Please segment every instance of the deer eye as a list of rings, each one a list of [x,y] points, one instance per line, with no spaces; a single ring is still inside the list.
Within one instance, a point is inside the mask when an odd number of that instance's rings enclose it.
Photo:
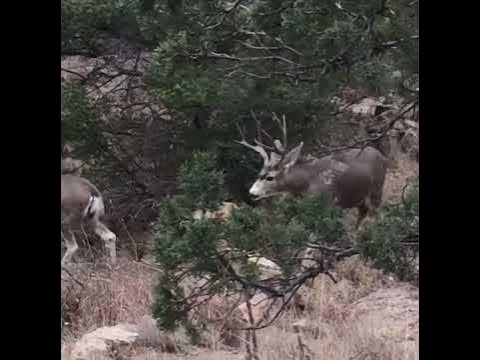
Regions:
[[[267,176],[266,179],[268,181],[273,181],[274,179],[275,178],[271,176]]]

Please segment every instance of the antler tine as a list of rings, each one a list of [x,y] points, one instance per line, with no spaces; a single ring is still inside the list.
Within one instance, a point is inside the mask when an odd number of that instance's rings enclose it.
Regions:
[[[281,142],[279,141],[281,140],[275,139],[274,142],[275,147],[280,153],[284,153],[285,149]]]
[[[287,147],[287,134],[286,119],[284,113],[282,116],[282,122],[279,118],[275,112],[272,112],[272,118],[276,121],[282,132],[283,138],[283,149],[286,149]],[[277,148],[279,147],[276,144]]]
[[[269,138],[269,140],[273,142],[274,140],[272,136],[266,131],[262,129],[261,132]]]
[[[285,114],[282,115],[283,125],[282,130],[284,138],[284,144],[283,144],[286,149],[287,147],[287,134],[286,119]]]
[[[275,148],[270,146],[268,146],[260,142],[259,140],[255,139],[254,140],[254,141],[257,145],[269,150],[275,150]]]
[[[266,131],[262,128],[260,120],[258,119],[253,110],[249,110],[252,116],[256,123],[257,129],[257,139],[254,140],[256,144],[265,148],[269,150],[275,150],[275,148],[271,146],[268,146],[261,142],[262,138],[262,134],[266,136],[269,140],[273,141],[273,139],[271,135]]]
[[[235,126],[236,124],[237,130],[238,130],[240,135],[243,141],[245,138],[245,131],[242,131],[241,127],[240,126],[236,120],[234,120]]]
[[[269,163],[269,159],[267,154],[264,148],[260,146],[255,146],[248,143],[245,139],[245,131],[243,131],[237,121],[234,121],[242,139],[241,141],[235,140],[233,141],[236,143],[240,144],[249,148],[259,153],[264,161],[264,165],[266,165]]]
[[[267,154],[264,148],[260,146],[255,146],[250,144],[244,140],[240,141],[235,140],[236,143],[243,145],[259,153],[263,159],[264,163],[264,165],[268,165],[269,161],[268,155]]]

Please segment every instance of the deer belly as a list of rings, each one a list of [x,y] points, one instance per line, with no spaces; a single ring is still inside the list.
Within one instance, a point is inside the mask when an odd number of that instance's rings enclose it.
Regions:
[[[335,193],[337,200],[337,205],[343,208],[350,208],[355,207],[361,204],[370,194],[372,187],[373,183],[373,179],[369,176],[343,176],[338,179],[335,185]]]

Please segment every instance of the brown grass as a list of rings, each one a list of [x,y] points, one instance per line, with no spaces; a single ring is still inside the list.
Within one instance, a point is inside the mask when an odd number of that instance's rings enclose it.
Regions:
[[[397,162],[396,167],[388,170],[384,190],[384,202],[396,203],[401,201],[402,190],[406,184],[416,178],[419,174],[419,167],[417,162],[412,160],[406,154],[400,153],[396,156]]]
[[[293,332],[292,324],[300,319],[307,319],[308,327],[300,333],[301,340],[305,345],[304,352],[313,359],[322,358],[334,360],[347,359],[418,359],[418,339],[410,340],[386,341],[375,330],[383,325],[381,318],[371,318],[367,320],[353,323],[348,321],[350,304],[378,289],[394,285],[392,280],[357,257],[353,257],[343,261],[337,265],[333,274],[339,281],[336,285],[326,276],[318,276],[311,289],[304,289],[302,294],[308,310],[301,314],[293,310],[288,311],[272,326],[266,329],[257,331],[259,354],[263,360],[292,359],[301,359],[298,342],[298,335]],[[137,348],[132,359],[142,360],[159,359],[244,359],[244,344],[234,351],[225,347],[222,332],[212,324],[205,338],[206,347],[202,349],[189,346],[185,336],[178,334],[169,336],[169,340],[178,345],[178,353],[167,353],[161,343],[165,344],[165,337],[143,315],[150,313],[151,290],[154,283],[155,273],[142,265],[126,259],[122,259],[118,270],[112,273],[105,270],[97,270],[84,291],[76,315],[76,325],[71,333],[77,336],[100,326],[110,325],[122,322],[133,322],[139,325],[143,338],[148,340],[144,347]],[[74,337],[62,344],[62,359],[69,360],[68,352]],[[210,309],[204,309],[211,314],[218,314],[226,309],[213,302]]]
[[[66,279],[62,284],[62,311],[64,336],[70,336],[74,337],[102,326],[109,326],[124,322],[137,323],[145,315],[151,313],[152,297],[152,291],[156,277],[156,272],[144,265],[125,258],[121,258],[116,269],[112,271],[92,264],[74,264],[69,270],[76,279],[84,284],[84,289],[72,282],[68,274],[62,274],[62,278]]]

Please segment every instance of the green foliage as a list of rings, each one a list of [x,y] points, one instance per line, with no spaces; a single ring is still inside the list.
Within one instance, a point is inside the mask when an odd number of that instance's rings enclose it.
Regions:
[[[318,1],[269,0],[255,1],[204,0],[162,1],[140,0],[62,0],[62,55],[82,54],[107,62],[113,59],[114,67],[134,61],[139,52],[153,54],[149,68],[138,70],[144,74],[132,83],[145,82],[149,97],[156,94],[172,113],[174,120],[160,125],[162,134],[176,140],[159,140],[149,153],[164,152],[168,142],[175,144],[175,159],[169,159],[175,168],[195,151],[204,150],[215,152],[222,169],[228,171],[225,180],[230,195],[244,200],[245,184],[252,180],[257,162],[254,155],[240,155],[231,144],[232,139],[238,138],[236,122],[245,127],[248,139],[255,136],[257,128],[252,112],[256,115],[263,127],[277,137],[270,113],[285,114],[288,120],[288,136],[291,144],[304,140],[306,148],[332,131],[325,126],[333,123],[331,115],[334,106],[330,101],[346,84],[386,95],[389,90],[401,90],[410,97],[403,84],[418,73],[418,7],[399,0],[385,2],[378,0]],[[114,155],[123,163],[119,167],[131,173],[142,166],[129,151],[135,143],[137,154],[142,148],[143,124],[156,117],[134,107],[118,115],[118,104],[98,101],[90,108],[116,120],[107,124],[122,134],[131,134],[122,139],[125,156]],[[82,83],[81,87],[109,80],[111,70],[94,69],[91,77],[99,79]],[[125,104],[151,102],[143,92],[131,91]],[[199,113],[205,114],[202,127],[193,123]],[[77,120],[75,127],[86,126],[93,132],[101,130]],[[68,137],[80,138],[80,132],[68,130]],[[124,135],[113,135],[115,142]],[[393,72],[402,76],[393,79]],[[231,165],[239,160],[239,166]],[[157,162],[166,163],[163,158]]]
[[[295,276],[299,264],[295,257],[310,242],[339,246],[345,245],[346,238],[342,218],[342,210],[332,206],[330,197],[322,195],[304,199],[272,199],[271,211],[247,206],[242,206],[234,211],[229,221],[223,222],[207,219],[194,219],[191,212],[195,209],[215,210],[221,200],[223,182],[222,173],[214,167],[214,158],[208,153],[198,153],[182,166],[179,179],[182,192],[176,196],[163,202],[154,231],[157,261],[162,264],[163,272],[156,291],[155,314],[160,318],[159,325],[163,327],[172,327],[179,321],[185,321],[185,314],[190,305],[188,299],[181,299],[182,295],[178,287],[179,282],[187,275],[199,279],[209,279],[208,288],[204,289],[208,294],[219,294],[227,289],[239,291],[241,287],[245,287],[258,282],[259,269],[255,265],[247,261],[247,254],[255,254],[266,257],[276,262],[283,270],[285,287]],[[224,239],[232,251],[227,255],[221,250]],[[230,265],[233,258],[236,265]]]
[[[373,261],[375,265],[398,276],[399,280],[414,281],[418,281],[418,272],[415,265],[416,256],[418,255],[419,245],[419,220],[418,203],[419,199],[418,178],[417,181],[410,185],[411,189],[405,197],[402,203],[385,206],[378,220],[368,227],[362,235],[359,244],[362,254]]]
[[[186,319],[186,310],[182,305],[182,301],[184,294],[181,288],[174,283],[169,283],[167,277],[162,277],[162,283],[157,286],[154,291],[153,316],[157,319],[157,323],[159,327],[167,329],[172,329],[179,320],[181,321]],[[168,303],[168,307],[164,305]]]
[[[234,199],[240,199],[244,202],[250,201],[248,193],[249,186],[254,180],[263,164],[261,158],[254,151],[245,151],[241,145],[234,145],[231,140],[229,144],[219,144],[217,154],[217,167],[224,170],[225,185],[229,196]]]
[[[213,260],[214,250],[218,242],[219,226],[214,222],[204,220],[194,221],[191,213],[197,209],[207,210],[218,208],[224,196],[224,184],[223,173],[215,168],[215,157],[206,152],[196,154],[180,168],[179,183],[180,194],[170,199],[163,201],[160,205],[158,221],[155,225],[155,232],[157,248],[156,254],[158,261],[168,268],[175,268],[182,264],[191,262],[200,256],[204,256],[204,260],[191,270],[200,272],[212,270],[213,265],[209,260]]]
[[[207,109],[212,114],[208,127],[221,130],[222,141],[236,133],[235,120],[252,128],[251,110],[255,112],[265,128],[271,128],[270,116],[272,111],[286,115],[289,120],[289,140],[298,143],[300,136],[307,144],[310,136],[319,136],[321,127],[329,120],[332,104],[328,101],[346,85],[367,89],[372,93],[385,95],[390,90],[403,90],[403,82],[418,73],[417,59],[418,39],[417,8],[398,1],[386,3],[378,0],[355,0],[338,3],[333,1],[321,2],[313,0],[296,1],[288,0],[243,1],[235,8],[231,9],[233,2],[223,1],[201,1],[185,0],[175,11],[165,2],[160,2],[142,20],[161,27],[164,34],[154,52],[154,60],[147,74],[148,83],[155,94],[159,95],[168,107],[175,110],[179,118],[188,121],[201,109]],[[214,148],[219,137],[205,137],[204,146]],[[395,72],[401,74],[400,80],[391,76]]]
[[[95,111],[89,103],[85,93],[85,89],[79,86],[67,84],[62,84],[61,93],[61,114],[62,144],[66,142],[79,145],[78,155],[83,158],[87,158],[87,154],[92,157],[99,155],[105,142],[98,124]]]
[[[198,152],[193,154],[193,158],[180,167],[179,182],[179,188],[182,193],[187,195],[187,201],[190,201],[191,208],[204,209],[209,209],[216,208],[225,197],[224,188],[224,177],[223,172],[216,169],[216,160],[215,155],[207,152]]]
[[[342,1],[292,0],[235,1],[215,0],[152,1],[148,0],[62,0],[62,55],[84,55],[100,59],[116,68],[134,60],[138,53],[153,53],[150,66],[140,79],[136,74],[131,76],[133,87],[147,85],[148,93],[132,91],[122,99],[128,105],[147,102],[156,106],[149,96],[157,95],[172,114],[172,120],[163,122],[131,108],[117,117],[118,103],[94,102],[87,98],[87,86],[111,80],[110,69],[95,68],[88,80],[78,85],[62,85],[62,141],[73,143],[98,160],[108,148],[110,165],[101,168],[127,203],[134,203],[130,188],[150,189],[157,179],[146,171],[160,164],[173,163],[168,172],[168,181],[178,174],[179,193],[161,203],[155,227],[156,257],[165,269],[156,292],[155,313],[161,320],[162,326],[169,326],[186,314],[188,304],[182,300],[185,295],[178,287],[180,273],[185,272],[210,279],[209,288],[213,294],[238,285],[238,280],[226,270],[218,251],[220,239],[227,239],[238,260],[238,272],[244,280],[255,281],[259,270],[245,260],[244,252],[256,252],[277,262],[287,277],[295,271],[294,255],[310,241],[333,246],[346,246],[345,230],[341,221],[342,210],[331,206],[328,197],[271,201],[270,211],[247,206],[238,209],[229,223],[192,219],[194,209],[215,210],[223,200],[245,198],[247,190],[261,166],[261,159],[253,152],[232,144],[238,137],[236,122],[245,127],[246,137],[250,139],[257,133],[257,124],[251,113],[259,119],[263,128],[277,138],[281,138],[270,113],[285,114],[288,122],[289,144],[295,144],[302,140],[307,144],[331,133],[326,127],[334,105],[329,101],[347,85],[385,94],[391,90],[401,91],[411,97],[405,82],[415,83],[418,73],[418,5],[398,0],[346,0]],[[386,208],[382,218],[366,232],[362,251],[380,266],[405,278],[411,277],[408,248],[399,243],[412,229],[415,210],[409,196],[404,205]],[[146,123],[159,126],[159,146],[148,150],[157,163],[152,166],[143,156]],[[100,115],[108,116],[109,135],[108,144],[104,137]],[[202,125],[194,124],[199,113],[205,114]],[[129,174],[129,181],[125,183],[123,174]],[[190,159],[181,167],[177,166],[185,159]],[[393,72],[402,76],[393,79]]]

